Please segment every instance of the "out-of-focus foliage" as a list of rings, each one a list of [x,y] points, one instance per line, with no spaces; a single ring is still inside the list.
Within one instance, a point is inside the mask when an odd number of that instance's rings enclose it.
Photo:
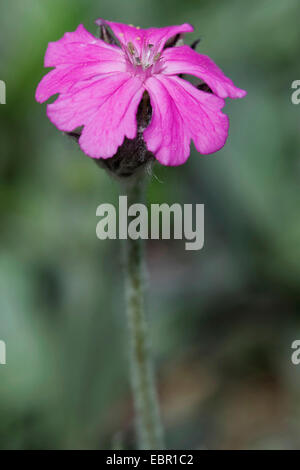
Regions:
[[[11,0],[0,5],[0,78],[7,83],[7,104],[0,107],[1,230],[0,235],[0,338],[7,343],[7,366],[0,366],[0,448],[8,449],[133,447],[132,410],[127,371],[127,336],[124,316],[121,254],[116,242],[101,242],[96,239],[96,207],[103,202],[116,202],[120,187],[51,125],[45,115],[45,107],[34,102],[35,87],[44,73],[43,56],[48,42],[56,40],[82,22],[92,32],[97,32],[93,20],[100,17],[147,27],[192,22],[196,31],[189,40],[202,36],[199,51],[210,55],[237,84],[248,91],[247,99],[227,103],[226,110],[231,120],[230,138],[225,148],[216,155],[202,157],[193,152],[186,166],[175,168],[156,167],[149,189],[149,202],[204,203],[206,208],[206,248],[199,252],[185,252],[183,242],[149,242],[149,312],[164,417],[170,448],[297,448],[300,444],[300,369],[290,364],[291,342],[300,336],[300,241],[299,192],[300,106],[291,105],[291,82],[300,78],[299,55],[299,0],[184,0]]]

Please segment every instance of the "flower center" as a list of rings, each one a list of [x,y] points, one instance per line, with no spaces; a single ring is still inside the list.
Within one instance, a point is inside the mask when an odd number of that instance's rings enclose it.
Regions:
[[[147,76],[156,73],[160,73],[162,66],[162,61],[161,52],[159,52],[159,45],[155,46],[150,43],[144,43],[139,52],[131,41],[124,48],[125,55],[131,72],[135,74],[139,73]]]

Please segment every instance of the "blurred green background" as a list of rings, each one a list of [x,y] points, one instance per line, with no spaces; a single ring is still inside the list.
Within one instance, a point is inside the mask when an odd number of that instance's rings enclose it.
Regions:
[[[225,109],[231,120],[230,138],[225,148],[213,156],[201,157],[194,150],[186,165],[174,169],[157,166],[149,187],[149,202],[205,203],[206,209],[206,245],[201,252],[186,252],[183,242],[161,241],[148,243],[149,279],[148,307],[161,401],[169,448],[238,449],[300,448],[300,368],[291,364],[291,342],[300,337],[300,190],[300,107],[291,104],[291,82],[300,78],[299,51],[299,0],[150,0],[13,0],[0,3],[0,79],[7,83],[7,104],[0,106],[1,191],[0,274],[0,338],[7,344],[7,366],[0,366],[0,449],[102,449],[134,447],[132,404],[127,371],[127,333],[124,311],[121,255],[115,241],[100,242],[96,237],[96,208],[102,202],[117,202],[119,187],[46,119],[45,106],[34,102],[35,89],[44,73],[43,58],[48,42],[56,40],[82,23],[92,32],[96,33],[95,19],[100,17],[147,27],[192,22],[196,30],[187,40],[202,38],[198,51],[210,55],[238,86],[248,91],[248,97],[239,101],[228,101]]]

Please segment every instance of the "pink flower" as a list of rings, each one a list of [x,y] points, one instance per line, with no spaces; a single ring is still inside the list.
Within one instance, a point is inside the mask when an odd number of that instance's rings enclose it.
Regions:
[[[190,153],[191,138],[200,154],[209,154],[217,151],[223,147],[228,136],[229,120],[221,111],[225,103],[224,98],[243,98],[247,92],[238,88],[223,73],[211,59],[194,51],[191,47],[184,45],[173,47],[166,47],[167,41],[174,36],[193,31],[193,27],[189,24],[144,30],[123,24],[99,20],[99,24],[105,24],[109,26],[119,41],[121,46],[110,44],[94,37],[81,24],[75,32],[65,34],[60,41],[49,43],[45,58],[45,67],[56,67],[42,79],[37,89],[36,96],[37,101],[43,103],[56,93],[60,95],[54,103],[48,105],[47,114],[52,123],[61,131],[70,132],[79,127],[84,127],[79,140],[80,148],[90,157],[107,159],[114,156],[126,137],[133,140],[137,134],[137,111],[145,91],[149,93],[152,110],[151,122],[142,134],[147,147],[163,165],[180,165],[186,161]],[[193,75],[201,79],[213,93],[203,91],[182,78],[179,74]]]

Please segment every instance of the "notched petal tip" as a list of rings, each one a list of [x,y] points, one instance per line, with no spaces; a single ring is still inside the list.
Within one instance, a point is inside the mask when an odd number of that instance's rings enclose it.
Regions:
[[[193,32],[194,30],[194,26],[192,24],[188,23],[185,23],[181,26],[186,29],[185,30],[184,32]]]
[[[46,101],[44,95],[42,87],[42,82],[40,82],[37,87],[35,93],[35,98],[36,102],[40,103],[41,104],[45,102]]]
[[[236,87],[236,94],[235,98],[242,98],[246,97],[248,93],[247,91]]]

